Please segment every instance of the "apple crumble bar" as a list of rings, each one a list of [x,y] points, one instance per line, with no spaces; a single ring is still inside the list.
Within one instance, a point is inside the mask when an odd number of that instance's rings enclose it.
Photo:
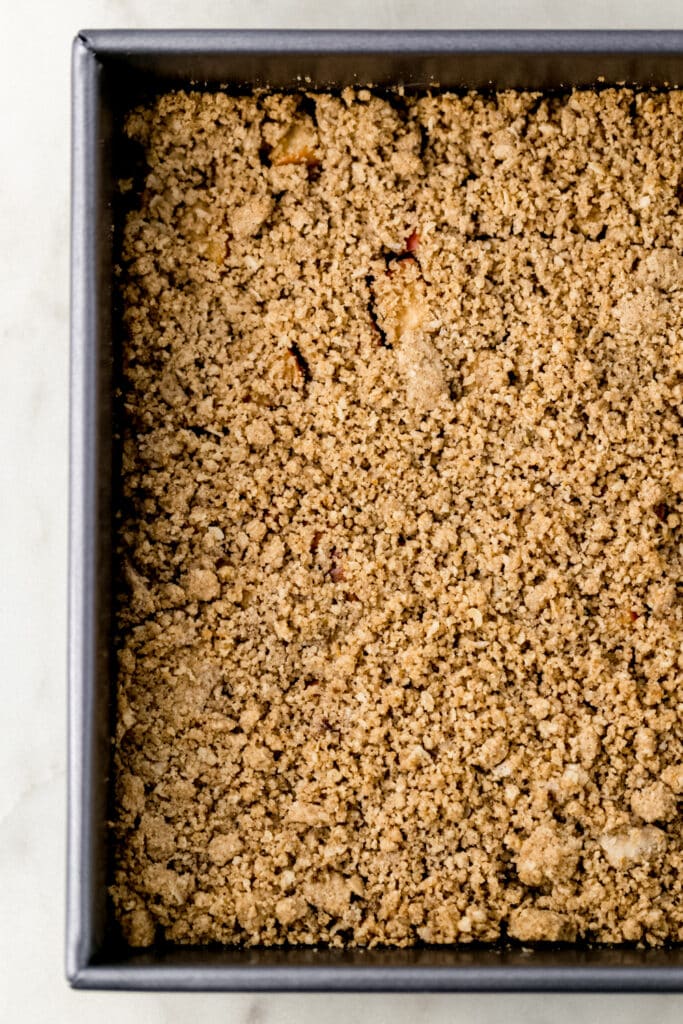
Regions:
[[[683,94],[608,89],[551,96],[532,93],[380,95],[364,88],[333,95],[173,93],[128,116],[126,132],[145,149],[146,175],[125,225],[120,275],[125,325],[120,403],[122,491],[118,522],[119,581],[114,903],[127,942],[364,945],[520,940],[663,943],[683,937],[683,838],[679,805],[683,791],[683,472],[681,446],[683,403]]]

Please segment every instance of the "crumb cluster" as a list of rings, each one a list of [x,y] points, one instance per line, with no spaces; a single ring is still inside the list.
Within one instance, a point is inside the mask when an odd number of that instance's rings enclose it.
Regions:
[[[126,940],[141,947],[161,937],[176,943],[399,945],[514,939],[658,944],[683,938],[683,837],[678,804],[683,794],[683,472],[680,441],[683,415],[683,92],[648,94],[608,88],[553,97],[536,94],[378,96],[365,89],[330,95],[172,93],[128,117],[127,132],[144,147],[148,168],[137,206],[127,217],[121,257],[126,330],[121,393],[122,491],[118,535],[120,566],[114,900]]]

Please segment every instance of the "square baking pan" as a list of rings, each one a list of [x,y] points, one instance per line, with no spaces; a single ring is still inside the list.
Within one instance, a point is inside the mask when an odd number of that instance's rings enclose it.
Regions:
[[[683,947],[640,949],[626,947],[540,946],[533,949],[466,946],[341,951],[303,948],[187,948],[160,946],[144,952],[127,949],[118,938],[107,894],[109,864],[107,823],[111,793],[111,725],[115,680],[112,653],[113,621],[113,496],[116,490],[114,400],[118,337],[114,276],[116,237],[116,182],[123,160],[119,131],[123,111],[163,90],[175,87],[246,89],[267,85],[280,89],[318,89],[370,83],[381,88],[400,84],[413,88],[554,90],[620,83],[646,88],[683,85],[683,32],[484,32],[84,31],[75,39],[73,53],[73,123],[69,681],[69,775],[66,967],[69,983],[78,988],[203,990],[455,991],[460,990],[683,991]]]

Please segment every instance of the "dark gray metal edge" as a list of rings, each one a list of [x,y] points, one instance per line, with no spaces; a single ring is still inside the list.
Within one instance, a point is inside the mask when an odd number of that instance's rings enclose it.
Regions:
[[[535,966],[442,968],[337,966],[275,967],[254,966],[234,967],[189,966],[185,967],[136,967],[107,965],[84,967],[72,981],[75,987],[85,989],[164,991],[375,992],[513,992],[533,991],[556,992],[679,992],[683,988],[680,968],[551,967]]]
[[[440,54],[479,53],[625,53],[655,53],[680,52],[683,48],[683,31],[643,30],[626,31],[610,30],[555,31],[537,30],[382,30],[365,31],[336,30],[110,30],[84,29],[78,35],[101,58],[120,56],[179,52],[213,53],[223,51],[238,53],[378,53],[397,54],[414,52]]]
[[[95,489],[95,456],[93,440],[95,391],[94,336],[96,329],[96,298],[94,226],[97,200],[91,166],[97,135],[97,91],[98,63],[91,48],[80,39],[74,41],[72,56],[72,121],[70,422],[68,618],[68,754],[66,975],[74,984],[92,952],[91,911],[88,895],[90,834],[90,816],[83,813],[90,798],[90,753],[87,740],[92,734],[93,704],[92,682],[94,659],[94,629],[92,603],[86,599],[94,585]]]

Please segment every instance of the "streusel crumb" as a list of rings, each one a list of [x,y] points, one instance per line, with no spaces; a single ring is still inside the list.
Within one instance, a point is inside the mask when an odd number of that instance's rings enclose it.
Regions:
[[[114,900],[124,935],[131,942],[372,945],[517,940],[663,943],[683,937],[682,734],[683,680],[683,473],[680,442],[683,412],[683,94],[606,89],[552,97],[537,94],[378,96],[367,90],[330,95],[171,94],[128,116],[127,132],[144,147],[149,170],[136,209],[127,216],[121,259],[126,332],[121,399],[122,473]]]

